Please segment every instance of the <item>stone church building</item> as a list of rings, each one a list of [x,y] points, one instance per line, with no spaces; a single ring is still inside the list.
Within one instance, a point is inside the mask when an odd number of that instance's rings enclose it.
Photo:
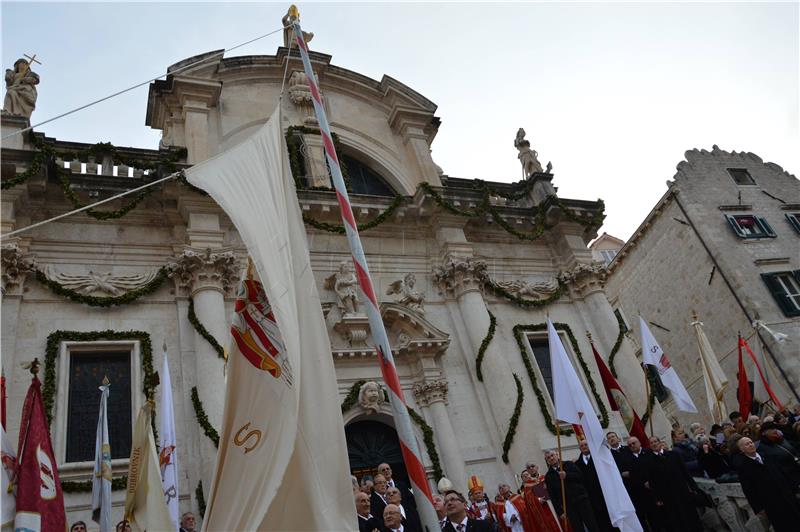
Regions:
[[[553,184],[557,176],[542,167],[521,130],[514,143],[528,178],[513,184],[481,181],[479,176],[450,177],[431,158],[432,143],[442,123],[433,102],[391,76],[376,80],[331,63],[331,55],[312,51],[311,58],[320,83],[386,325],[432,487],[444,475],[463,491],[469,474],[481,476],[491,494],[499,482],[515,483],[527,460],[544,466],[542,451],[556,445],[545,318],[551,317],[605,428],[626,434],[621,417],[609,408],[586,332],[604,358],[610,359],[635,409],[646,413],[645,389],[634,343],[624,333],[605,292],[606,270],[587,247],[604,221],[603,201],[557,197]],[[220,425],[225,382],[224,355],[237,285],[248,255],[230,220],[208,196],[178,178],[2,241],[2,356],[8,391],[8,434],[16,443],[22,403],[31,375],[20,366],[36,357],[41,361],[44,394],[70,522],[90,519],[90,487],[100,380],[107,375],[111,381],[110,410],[115,516],[121,518],[132,425],[167,352],[171,370],[179,448],[181,510],[202,511],[215,456],[216,427]],[[219,51],[192,57],[168,67],[166,79],[151,84],[144,122],[164,133],[159,150],[84,144],[48,137],[45,130],[14,137],[3,144],[2,233],[7,233],[139,186],[219,154],[252,134],[281,104],[289,156],[307,229],[311,259],[324,309],[339,390],[351,469],[355,475],[373,474],[380,462],[389,462],[400,477],[405,475],[390,407],[372,383],[382,378],[362,307],[353,308],[334,290],[337,271],[350,255],[324,159],[308,87],[297,53],[281,46],[275,55],[223,58]],[[27,125],[25,118],[3,115],[3,135]],[[657,431],[664,435],[670,427],[656,404]],[[577,454],[574,436],[562,436],[568,455]],[[279,98],[288,60],[286,94]]]

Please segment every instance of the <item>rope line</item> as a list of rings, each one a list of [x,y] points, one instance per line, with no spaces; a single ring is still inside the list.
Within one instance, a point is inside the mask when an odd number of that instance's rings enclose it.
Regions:
[[[174,75],[204,62],[214,59],[223,55],[227,52],[232,51],[279,32],[286,28],[282,27],[278,29],[249,40],[245,42],[223,50],[194,62],[183,66],[171,72],[164,74],[160,74],[146,81],[137,84],[125,89],[73,109],[35,124],[23,129],[12,132],[4,136],[0,140],[5,140],[16,135],[24,133],[38,127],[54,121],[118,96],[157,80],[167,75]]]

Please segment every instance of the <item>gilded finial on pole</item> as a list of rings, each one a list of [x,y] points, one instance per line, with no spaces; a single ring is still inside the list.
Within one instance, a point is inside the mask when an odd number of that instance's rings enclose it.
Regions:
[[[37,377],[40,369],[40,363],[38,358],[34,358],[31,362],[23,364],[23,369],[28,369],[34,377]]]
[[[586,334],[586,335],[589,340],[591,344],[592,341],[592,335],[587,329]]]

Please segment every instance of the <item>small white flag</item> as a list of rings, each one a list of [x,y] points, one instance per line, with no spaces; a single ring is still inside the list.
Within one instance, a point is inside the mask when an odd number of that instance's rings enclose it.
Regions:
[[[6,525],[13,526],[16,513],[16,504],[15,493],[13,483],[15,479],[16,454],[13,449],[12,445],[4,429],[0,425],[0,430],[2,430],[0,444],[2,448],[1,454],[2,462],[2,525],[5,530]]]
[[[103,385],[99,387],[101,393],[99,414],[96,435],[95,461],[92,491],[92,519],[99,524],[100,532],[105,532],[113,530],[111,514],[111,490],[112,480],[111,457],[107,418],[107,401],[111,390],[108,381],[104,379]]]
[[[664,386],[669,389],[678,409],[683,412],[698,413],[697,409],[675,370],[671,365],[669,360],[647,326],[643,318],[639,316],[642,344],[643,362],[656,368]]]
[[[159,462],[161,473],[163,491],[167,508],[174,526],[174,530],[179,531],[178,476],[177,447],[171,381],[166,349],[164,345],[163,365],[160,380],[161,399],[159,405]]]
[[[641,532],[642,528],[615,461],[605,441],[604,432],[588,396],[585,391],[549,318],[547,322],[553,387],[553,391],[556,419],[576,425],[581,425],[595,465],[611,523],[622,532]]]

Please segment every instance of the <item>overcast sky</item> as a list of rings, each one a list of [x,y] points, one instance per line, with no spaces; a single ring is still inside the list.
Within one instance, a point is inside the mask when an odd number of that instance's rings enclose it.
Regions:
[[[303,28],[316,34],[310,48],[333,56],[332,63],[377,79],[388,73],[436,103],[442,124],[433,145],[433,157],[448,175],[508,182],[518,180],[521,172],[513,140],[518,127],[524,127],[544,166],[551,160],[560,197],[605,200],[608,216],[603,230],[627,240],[664,191],[686,149],[719,146],[724,150],[751,151],[795,174],[800,170],[798,119],[799,12],[797,3],[515,3],[511,4],[431,3],[299,3]],[[34,123],[164,73],[168,65],[201,52],[230,47],[278,28],[289,3],[2,3],[2,56],[5,69],[24,53],[36,53],[43,63],[33,68],[41,77]],[[110,141],[116,145],[155,148],[161,133],[144,126],[148,87],[144,87],[37,129],[57,139],[87,142]],[[282,40],[280,33],[234,51],[229,56],[275,53]]]

